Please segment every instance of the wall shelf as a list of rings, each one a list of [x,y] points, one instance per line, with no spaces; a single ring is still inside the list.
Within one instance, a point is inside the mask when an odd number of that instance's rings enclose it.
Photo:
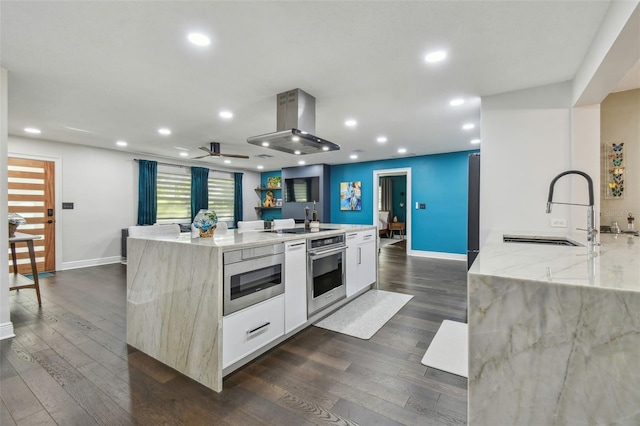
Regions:
[[[255,209],[258,210],[280,210],[281,208],[280,206],[274,207],[262,207],[256,206]]]
[[[283,188],[279,187],[275,188],[269,187],[259,187],[254,189],[257,191],[275,190],[280,190]]]

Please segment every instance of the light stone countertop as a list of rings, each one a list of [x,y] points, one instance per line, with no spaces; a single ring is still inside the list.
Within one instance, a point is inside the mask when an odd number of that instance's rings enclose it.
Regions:
[[[564,236],[585,246],[575,247],[502,242],[503,234],[534,236],[532,233],[494,231],[483,246],[468,275],[468,327],[469,339],[468,425],[557,425],[640,424],[640,264],[640,238],[626,234],[597,234],[597,244],[588,246],[585,233],[557,234],[546,232],[540,236]]]
[[[640,292],[640,238],[627,234],[598,234],[596,239],[599,245],[588,246],[585,233],[560,233],[544,232],[543,236],[562,236],[584,245],[580,247],[519,243],[506,243],[502,241],[503,234],[532,236],[537,234],[529,232],[512,232],[494,231],[490,235],[469,271],[470,275],[483,275],[516,279],[521,279],[594,288]]]
[[[245,248],[267,244],[271,244],[300,239],[313,238],[319,236],[329,236],[347,232],[355,232],[377,228],[373,225],[328,224],[320,224],[320,228],[324,231],[300,233],[286,233],[264,230],[246,230],[230,229],[222,231],[215,231],[213,238],[191,238],[190,233],[181,233],[179,238],[163,237],[134,237],[136,238],[163,241],[170,241],[181,244],[204,246],[211,246],[226,249]],[[303,223],[295,226],[298,229],[304,228]],[[332,230],[325,230],[328,228]]]

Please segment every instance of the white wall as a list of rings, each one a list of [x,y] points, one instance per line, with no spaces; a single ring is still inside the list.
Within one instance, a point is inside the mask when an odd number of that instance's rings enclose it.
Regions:
[[[600,154],[600,105],[593,105],[584,107],[577,107],[572,109],[572,142],[571,146],[572,168],[583,171],[593,179],[594,189],[595,219],[596,230],[601,223],[600,214]],[[570,227],[569,229],[586,228],[586,208],[572,208]],[[585,187],[583,186],[573,188],[572,200],[586,200],[584,194]]]
[[[260,186],[260,173],[247,172],[243,172],[243,220],[248,221],[256,220],[260,219],[255,208],[260,202],[260,197],[254,189]]]
[[[60,251],[56,252],[57,263],[56,269],[67,269],[121,261],[121,229],[137,223],[138,166],[134,159],[142,156],[130,153],[43,140],[9,136],[9,155],[41,158],[47,160],[58,160],[62,170],[56,171],[61,181],[56,192],[56,202],[57,208],[63,202],[74,202],[74,210],[60,210],[56,223],[57,228],[56,237],[60,245]],[[259,179],[259,173],[244,172],[243,179],[244,194],[251,194]],[[178,164],[186,164],[179,161],[171,161],[144,156],[145,158]],[[250,218],[253,211],[247,211]]]
[[[556,175],[571,168],[571,84],[567,82],[482,98],[481,192],[481,244],[491,230],[520,231],[542,231],[550,229],[550,218],[565,218],[568,222],[570,209],[566,206],[555,205],[551,215],[545,214],[549,184]],[[577,178],[563,177],[556,186],[553,200],[570,201],[570,183]]]
[[[7,175],[7,137],[8,119],[7,108],[8,104],[7,97],[7,71],[0,67],[0,178],[0,223],[4,224],[7,223],[7,207],[8,185],[6,177]],[[9,298],[8,263],[6,260],[0,263],[0,340],[14,336],[12,321],[10,321]],[[5,224],[0,227],[0,240],[3,252],[8,254],[8,228]]]

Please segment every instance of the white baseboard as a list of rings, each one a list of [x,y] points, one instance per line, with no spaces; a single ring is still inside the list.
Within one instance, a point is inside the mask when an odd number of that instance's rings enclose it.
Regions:
[[[410,256],[422,257],[438,259],[450,260],[463,261],[467,262],[467,255],[463,254],[450,253],[440,252],[426,251],[414,250],[410,250],[407,254]]]
[[[110,257],[100,258],[94,259],[90,259],[78,261],[64,262],[62,264],[62,270],[66,270],[82,268],[109,264],[118,263],[122,261],[122,256],[112,256]]]
[[[12,321],[0,324],[0,340],[15,337],[13,324]]]

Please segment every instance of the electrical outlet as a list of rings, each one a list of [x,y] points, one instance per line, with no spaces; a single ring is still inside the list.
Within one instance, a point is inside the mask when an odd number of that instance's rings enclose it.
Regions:
[[[567,226],[567,224],[566,219],[563,219],[555,218],[550,220],[550,225],[551,227],[566,228]]]

